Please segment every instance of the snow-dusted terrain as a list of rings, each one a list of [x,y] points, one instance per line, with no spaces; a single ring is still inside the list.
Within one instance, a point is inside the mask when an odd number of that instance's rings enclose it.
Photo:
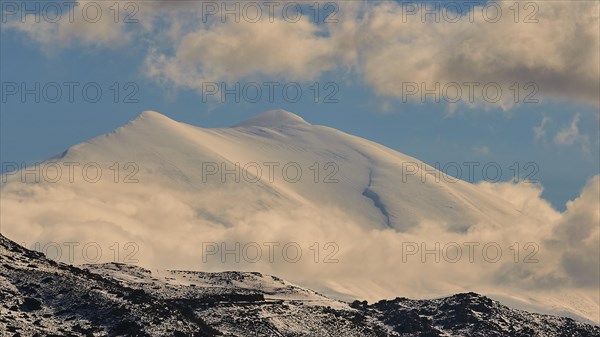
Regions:
[[[554,242],[555,224],[562,216],[543,204],[535,204],[537,193],[516,197],[497,186],[477,185],[448,177],[418,160],[375,143],[331,128],[310,124],[290,112],[279,110],[264,113],[230,128],[211,129],[182,124],[156,112],[143,112],[139,117],[115,131],[69,148],[66,152],[40,165],[41,179],[35,183],[35,173],[10,172],[3,176],[2,193],[1,233],[30,249],[37,242],[44,248],[50,241],[63,248],[60,260],[77,264],[118,262],[135,263],[144,268],[207,271],[239,270],[271,274],[337,298],[379,300],[400,295],[415,298],[431,298],[473,291],[506,301],[517,307],[600,322],[598,290],[588,285],[579,287],[559,265],[563,248],[545,249],[546,242]],[[184,286],[175,293],[187,292],[191,276],[205,292],[212,286],[212,276],[190,273],[159,274],[161,294],[170,294],[166,276]],[[88,268],[123,281],[132,288],[137,282],[135,275],[145,271],[133,269],[113,274],[115,265]],[[454,243],[462,248],[462,256],[455,261],[445,255],[440,258],[420,254],[425,250]],[[502,249],[501,260],[482,259],[482,247],[492,242]],[[232,328],[208,314],[202,318],[225,332]],[[295,290],[294,295],[303,297],[305,302],[322,301],[317,294]],[[287,296],[279,285],[264,301],[276,301]],[[260,275],[247,288],[266,286]],[[77,242],[71,262],[66,243]],[[143,278],[141,287],[152,293],[151,281]],[[295,248],[286,256],[281,250],[292,242]],[[224,249],[233,250],[238,242],[240,247],[235,254],[223,255]],[[93,243],[94,247],[86,256],[81,249]],[[302,323],[287,322],[280,314],[280,326]],[[62,175],[57,179],[53,169],[62,168]],[[407,255],[407,247],[421,250]],[[303,253],[295,260],[297,246]],[[468,247],[475,248],[472,261]],[[515,255],[515,242],[521,250]],[[269,246],[275,249],[272,260]],[[255,314],[262,315],[262,307]]]
[[[239,337],[258,336],[340,336],[571,336],[600,336],[600,328],[569,319],[529,313],[508,308],[486,297],[473,293],[466,293],[433,300],[411,300],[402,298],[370,304],[356,301],[350,304],[332,299],[274,277],[256,273],[231,272],[211,273],[184,271],[151,271],[135,266],[120,264],[87,265],[82,269],[50,260],[39,253],[28,250],[0,235],[0,331],[7,336],[233,336]]]

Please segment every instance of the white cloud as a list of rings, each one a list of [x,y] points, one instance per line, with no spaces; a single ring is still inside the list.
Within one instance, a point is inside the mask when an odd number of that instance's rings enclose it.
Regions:
[[[550,118],[544,115],[541,120],[541,124],[538,126],[533,127],[534,137],[535,141],[545,141],[546,137],[546,130],[547,124],[551,122]]]
[[[264,21],[254,23],[244,22],[219,25],[213,28],[202,28],[184,35],[175,45],[175,52],[172,57],[153,50],[146,60],[148,75],[167,80],[178,86],[182,86],[201,90],[204,82],[231,82],[256,76],[265,76],[269,78],[288,78],[293,81],[315,79],[324,71],[334,69],[335,49],[327,38],[319,36],[321,29],[305,20],[291,24],[281,20],[271,23]]]
[[[354,69],[377,94],[404,99],[403,92],[415,83],[419,87],[415,94],[406,96],[408,100],[425,101],[424,92],[439,85],[438,94],[458,97],[466,106],[497,105],[507,110],[516,102],[539,100],[545,97],[578,100],[598,104],[597,89],[598,32],[593,27],[598,23],[597,4],[538,3],[538,23],[515,23],[513,15],[504,15],[497,23],[488,22],[480,6],[473,9],[473,22],[469,22],[469,14],[457,22],[424,23],[419,12],[414,15],[406,15],[407,7],[391,2],[381,2],[376,4],[342,5],[339,23],[318,26],[308,19],[293,23],[280,19],[271,24],[266,18],[254,24],[244,20],[207,27],[202,26],[175,39],[172,45],[175,51],[172,55],[153,52],[147,60],[150,76],[169,80],[175,85],[200,89],[200,80],[235,81],[250,77],[300,80],[313,79],[330,70]],[[512,2],[499,2],[504,14],[511,13]],[[499,87],[503,92],[498,96],[495,89]],[[519,83],[516,92],[514,83]]]
[[[308,14],[295,23],[284,20],[278,10],[273,23],[267,14],[255,23],[243,18],[237,23],[230,20],[222,24],[218,15],[207,21],[204,2],[159,1],[150,3],[138,2],[140,23],[135,25],[113,24],[111,15],[105,15],[99,23],[20,24],[12,23],[5,27],[22,31],[44,46],[63,45],[78,41],[85,45],[124,46],[126,42],[144,43],[136,46],[149,50],[145,63],[148,76],[173,86],[202,90],[202,81],[272,80],[303,81],[331,75],[331,71],[346,72],[350,70],[380,95],[402,99],[403,85],[409,82],[432,88],[439,82],[441,94],[446,88],[448,96],[458,96],[466,106],[499,106],[505,110],[527,98],[573,100],[598,105],[598,59],[600,55],[598,41],[598,2],[528,2],[529,6],[520,10],[515,24],[514,1],[499,1],[487,6],[499,6],[503,14],[497,22],[489,22],[495,7],[484,10],[479,5],[457,22],[451,22],[443,16],[440,23],[422,22],[420,11],[410,16],[406,5],[390,1],[372,3],[356,1],[339,3],[338,23],[316,24]],[[485,96],[482,88],[489,83],[498,84],[503,91],[495,104],[495,86],[489,86]],[[472,94],[466,82],[479,82]],[[534,12],[537,22],[524,22]],[[462,91],[459,96],[455,86],[447,86],[456,82]],[[419,93],[407,99],[420,101]],[[515,97],[514,82],[520,87]],[[131,40],[135,33],[144,38]]]
[[[490,150],[488,146],[477,146],[479,147],[474,147],[473,150],[476,154],[482,155],[484,156],[489,155],[491,151]]]
[[[598,104],[598,30],[598,3],[539,2],[538,23],[515,23],[512,15],[505,15],[497,22],[492,24],[486,21],[479,7],[475,7],[474,23],[466,19],[456,23],[444,22],[433,24],[424,24],[419,15],[410,16],[405,20],[401,14],[407,12],[402,5],[389,3],[375,6],[360,24],[363,35],[370,38],[361,46],[364,56],[363,68],[366,81],[381,94],[399,96],[404,82],[426,83],[431,89],[438,81],[442,87],[449,83],[480,82],[482,86],[486,83],[498,83],[504,91],[498,104],[507,109],[514,103],[515,98],[509,87],[516,82],[522,86],[529,82],[537,83],[540,91],[536,97],[574,98]],[[509,7],[513,2],[499,2],[504,14],[511,13]],[[521,90],[518,100],[522,101],[527,93],[536,89],[532,87],[527,90]],[[474,93],[481,102],[482,96],[481,88]],[[490,92],[490,100],[495,96]]]
[[[578,112],[573,118],[570,124],[566,127],[557,132],[554,138],[554,142],[559,145],[564,146],[568,146],[579,145],[581,149],[584,153],[588,153],[590,150],[590,141],[588,136],[580,133],[578,124],[580,120],[580,115]]]
[[[132,34],[127,28],[126,17],[116,13],[114,3],[110,2],[82,0],[70,3],[70,7],[63,7],[60,16],[51,13],[52,8],[44,10],[45,6],[44,2],[34,2],[24,7],[33,9],[36,4],[41,7],[41,14],[22,16],[20,11],[14,14],[6,14],[6,23],[2,22],[6,30],[15,30],[25,34],[32,40],[39,44],[44,50],[53,51],[58,48],[67,47],[77,45],[81,47],[94,46],[106,48],[112,48],[121,47],[131,42]]]
[[[595,176],[588,183],[578,198],[567,203],[567,209],[555,227],[553,239],[548,245],[554,249],[563,252],[560,261],[562,269],[569,277],[575,285],[597,289],[600,279],[600,180],[600,176]]]

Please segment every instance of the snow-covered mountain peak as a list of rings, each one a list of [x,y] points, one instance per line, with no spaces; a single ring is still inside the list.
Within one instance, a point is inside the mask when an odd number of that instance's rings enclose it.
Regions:
[[[117,130],[71,147],[65,154],[40,165],[26,171],[15,171],[3,176],[2,195],[2,233],[25,244],[67,242],[98,243],[104,252],[98,262],[121,261],[114,258],[111,248],[117,242],[121,250],[139,247],[139,254],[133,254],[140,266],[156,269],[177,269],[197,271],[248,270],[275,275],[321,292],[344,298],[375,300],[400,294],[413,297],[437,297],[467,290],[519,300],[518,306],[549,312],[567,312],[596,321],[598,310],[597,296],[586,290],[559,289],[560,295],[525,291],[541,277],[534,271],[556,260],[553,251],[539,249],[555,220],[546,221],[546,216],[529,218],[533,211],[522,211],[518,202],[513,203],[502,185],[496,188],[449,177],[424,162],[381,145],[331,128],[309,124],[290,112],[275,110],[260,114],[231,128],[204,128],[179,122],[152,111],[145,112]],[[296,246],[304,252],[300,261],[292,263],[282,249]],[[258,260],[240,255],[256,245],[260,248]],[[483,253],[488,247],[497,247],[499,261]],[[238,256],[222,255],[237,245],[240,249]],[[82,254],[74,254],[75,263],[89,263]],[[524,265],[525,258],[537,259],[539,265]],[[61,244],[63,261],[68,257],[66,247]],[[279,245],[271,255],[271,242]],[[498,287],[497,279],[510,281]],[[209,254],[208,247],[220,249]],[[63,176],[54,174],[58,166]]]
[[[133,121],[136,122],[141,122],[162,123],[179,123],[164,115],[158,112],[150,110],[146,110],[139,114]]]
[[[256,116],[233,126],[236,127],[252,127],[250,126],[269,127],[294,126],[303,125],[311,125],[299,116],[291,112],[281,109],[275,109],[277,110],[272,110],[261,113]]]
[[[172,119],[161,113],[151,110],[147,110],[142,112],[136,117],[116,130],[117,133],[124,132],[127,134],[132,133],[138,133],[142,132],[151,138],[158,136],[165,136],[173,132],[178,133],[177,130],[182,128],[185,124]]]

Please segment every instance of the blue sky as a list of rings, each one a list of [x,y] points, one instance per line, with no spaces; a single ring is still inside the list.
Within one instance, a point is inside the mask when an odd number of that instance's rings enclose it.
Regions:
[[[569,55],[538,66],[551,44],[539,45],[535,40],[525,54],[520,50],[504,52],[501,47],[487,51],[482,44],[487,34],[494,38],[502,37],[498,30],[506,30],[506,34],[539,34],[529,26],[472,25],[449,36],[455,46],[472,40],[474,54],[487,52],[494,57],[494,69],[482,71],[479,59],[471,58],[473,69],[424,47],[421,37],[409,34],[393,49],[378,41],[397,35],[389,31],[400,27],[389,22],[373,31],[356,32],[349,38],[342,26],[348,22],[356,23],[364,15],[387,15],[373,6],[359,9],[340,8],[340,14],[362,12],[356,16],[340,16],[340,21],[331,28],[322,23],[290,26],[300,35],[282,36],[271,33],[265,39],[279,45],[278,49],[293,49],[299,60],[285,60],[287,53],[267,62],[263,51],[242,44],[252,41],[252,34],[267,34],[252,26],[241,42],[248,66],[238,59],[224,60],[218,49],[225,33],[236,32],[236,26],[219,31],[219,22],[207,28],[213,35],[194,27],[186,27],[186,13],[170,13],[172,22],[155,23],[158,9],[140,10],[138,23],[117,23],[116,34],[108,22],[95,24],[102,35],[85,36],[85,29],[50,31],[51,35],[35,34],[49,27],[25,26],[20,20],[3,22],[1,35],[0,68],[3,93],[0,120],[0,150],[2,162],[38,162],[61,152],[70,146],[115,129],[146,109],[158,111],[176,120],[204,127],[227,127],[263,111],[280,108],[296,113],[311,123],[330,126],[380,143],[433,165],[454,162],[498,163],[503,171],[502,181],[511,179],[517,162],[522,175],[537,166],[534,176],[544,187],[543,195],[556,209],[563,210],[565,202],[576,197],[587,181],[599,172],[599,110],[589,93],[595,88],[584,88],[599,74],[591,62],[590,82],[574,69],[560,64],[553,73],[550,65],[564,61]],[[404,63],[389,63],[382,60],[406,59],[406,68],[421,53],[426,53],[425,59],[431,59],[430,69],[445,68],[442,75],[431,77],[443,85],[452,79],[488,81],[498,78],[498,83],[513,83],[502,74],[516,74],[514,80],[522,85],[531,81],[539,84],[538,103],[518,103],[513,105],[460,103],[453,107],[443,100],[439,102],[404,101],[392,91],[402,83],[390,83],[385,73],[393,73],[404,83],[421,83],[423,74],[413,69],[400,69]],[[192,61],[203,83],[256,83],[264,89],[264,82],[297,83],[304,92],[298,102],[286,101],[281,93],[271,102],[264,96],[256,102],[246,99],[204,100],[195,79],[185,78],[186,70],[160,66],[169,63],[186,65]],[[586,55],[594,52],[567,37],[559,37],[556,48],[571,47],[564,54]],[[327,49],[330,44],[346,40],[358,45],[363,38],[373,39],[357,49],[361,55],[354,57],[352,50],[341,52]],[[33,94],[21,99],[21,84],[32,88],[37,84],[50,90],[36,102]],[[86,84],[103,89],[97,102],[86,101],[81,89]],[[464,165],[462,179],[474,181],[482,180],[481,169],[476,169],[474,177],[468,177]],[[76,82],[73,102],[69,102],[66,82]],[[53,82],[62,88],[62,95],[55,104],[51,102],[54,93]],[[182,46],[182,41],[203,44],[201,50]],[[325,103],[325,95],[336,89],[333,102]],[[315,81],[322,92],[314,103]],[[400,21],[409,30],[416,27]],[[15,84],[19,93],[10,94]],[[544,32],[543,14],[539,24]],[[185,27],[175,29],[174,21]],[[130,93],[131,102],[123,102]],[[514,56],[510,63],[501,61]],[[114,93],[120,93],[116,103]],[[582,38],[574,33],[572,39]]]

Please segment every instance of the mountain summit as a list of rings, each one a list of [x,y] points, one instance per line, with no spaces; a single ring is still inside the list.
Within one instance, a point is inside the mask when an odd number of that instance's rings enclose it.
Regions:
[[[173,120],[166,116],[158,112],[150,110],[146,110],[139,114],[135,119],[136,120],[151,120],[167,122],[174,122]]]

